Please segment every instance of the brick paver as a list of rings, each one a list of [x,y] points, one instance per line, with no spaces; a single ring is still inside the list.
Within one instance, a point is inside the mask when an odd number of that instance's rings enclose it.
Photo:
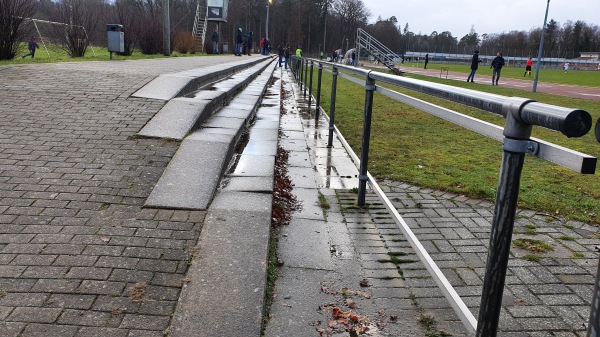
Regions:
[[[599,228],[575,221],[566,221],[529,211],[520,210],[516,218],[513,239],[528,238],[544,241],[553,246],[554,250],[546,253],[535,253],[542,259],[538,262],[528,261],[522,257],[531,253],[513,246],[507,274],[499,332],[503,336],[586,336],[586,331],[583,324],[588,321],[594,281],[598,263],[598,254],[594,247],[600,245]],[[482,289],[493,210],[493,204],[396,182],[386,181],[381,183],[387,195],[422,243],[476,318]],[[337,190],[341,205],[345,210],[347,225],[351,228],[356,225],[357,229],[351,232],[355,239],[364,237],[365,232],[380,237],[384,247],[371,250],[357,247],[364,262],[372,255],[373,264],[364,264],[364,268],[374,268],[370,277],[388,280],[393,275],[380,272],[386,269],[395,272],[408,287],[394,286],[383,294],[374,291],[374,297],[402,296],[413,299],[412,305],[417,307],[423,314],[433,316],[437,329],[459,336],[464,335],[464,328],[435,284],[391,218],[382,216],[383,206],[375,195],[367,195],[368,210],[355,208],[356,194],[343,190]],[[396,265],[388,263],[377,264],[389,259],[389,254],[397,255]],[[576,241],[560,240],[564,236],[573,237]],[[419,208],[414,208],[415,202],[419,202]],[[437,209],[443,203],[444,210]],[[409,293],[401,294],[408,289]]]
[[[188,247],[194,247],[204,216],[204,212],[141,209],[142,205],[178,147],[178,143],[165,140],[137,139],[132,136],[164,105],[163,101],[128,97],[159,74],[176,72],[235,60],[234,57],[192,57],[187,58],[136,61],[39,64],[1,67],[0,96],[0,224],[0,329],[2,336],[163,336],[171,319],[190,257]]]

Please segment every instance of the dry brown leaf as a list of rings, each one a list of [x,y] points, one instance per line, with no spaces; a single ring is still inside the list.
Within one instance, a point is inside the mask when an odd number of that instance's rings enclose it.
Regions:
[[[128,289],[129,299],[133,302],[139,302],[144,300],[145,296],[145,291],[148,286],[147,284],[142,282],[138,282]]]
[[[354,301],[350,299],[346,299],[345,302],[346,306],[347,306],[351,309],[357,309],[358,307],[358,306],[355,301]]]
[[[359,282],[359,283],[361,287],[370,287],[371,285],[368,279],[364,279]]]
[[[192,281],[191,278],[183,278],[179,281],[183,284],[186,284],[191,282]]]

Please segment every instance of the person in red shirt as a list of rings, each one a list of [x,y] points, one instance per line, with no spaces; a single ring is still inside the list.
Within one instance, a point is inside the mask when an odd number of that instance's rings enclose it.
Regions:
[[[526,62],[526,69],[524,74],[524,78],[528,73],[530,78],[531,76],[531,71],[533,63],[531,56]]]

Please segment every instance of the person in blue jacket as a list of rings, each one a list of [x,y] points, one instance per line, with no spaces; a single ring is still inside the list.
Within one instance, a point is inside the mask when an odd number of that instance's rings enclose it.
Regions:
[[[471,60],[471,72],[467,79],[467,82],[474,82],[474,75],[478,68],[478,66],[481,61],[479,58],[479,52],[480,51],[476,50]]]

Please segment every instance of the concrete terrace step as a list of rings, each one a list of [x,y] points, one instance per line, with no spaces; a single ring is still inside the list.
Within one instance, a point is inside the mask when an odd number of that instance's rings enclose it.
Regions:
[[[201,128],[194,132],[184,139],[180,147],[152,191],[144,206],[152,208],[160,208],[194,210],[206,210],[211,201],[218,184],[232,157],[237,143],[257,108],[261,98],[265,91],[273,72],[273,67],[269,66],[237,96],[226,106],[221,109],[205,121]],[[245,76],[241,73],[235,76]]]
[[[179,96],[183,96],[199,89],[207,84],[221,80],[233,74],[264,60],[264,58],[253,58],[251,59],[243,59],[242,62],[232,62],[169,74],[160,75],[133,94],[133,97],[147,98],[163,100],[170,100]]]
[[[248,143],[241,155],[235,170],[228,175],[226,184],[217,192],[215,199],[208,210],[204,225],[186,279],[190,281],[184,284],[170,330],[170,337],[189,337],[237,336],[260,337],[266,285],[273,183],[274,165],[277,148],[280,113],[279,109],[281,81],[277,80],[268,90],[256,114],[256,122],[250,131]]]
[[[181,140],[191,131],[195,129],[203,122],[210,117],[217,108],[236,94],[253,79],[261,73],[271,60],[263,60],[249,68],[231,75],[229,78],[213,84],[210,88],[192,93],[188,93],[186,97],[179,97],[172,99],[136,134],[141,137],[162,138]],[[206,73],[205,77],[215,78],[218,76],[211,76]]]

